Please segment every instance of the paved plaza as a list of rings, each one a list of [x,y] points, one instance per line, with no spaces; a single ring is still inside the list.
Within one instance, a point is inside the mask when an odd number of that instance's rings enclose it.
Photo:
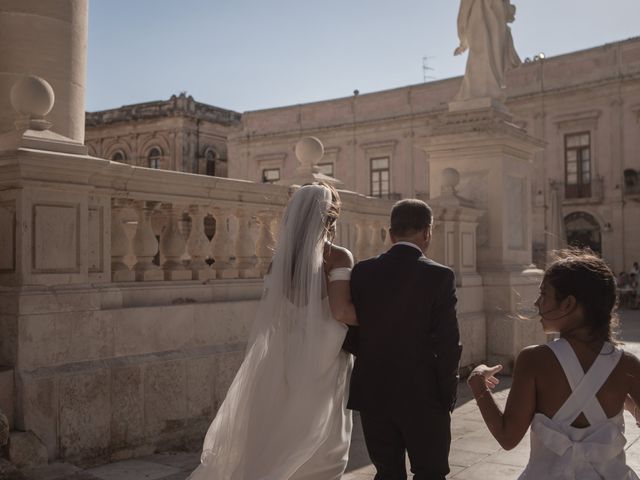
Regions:
[[[510,451],[502,450],[485,426],[466,385],[462,382],[459,387],[459,402],[452,419],[452,442],[450,458],[451,472],[448,478],[459,480],[515,480],[528,460],[529,450],[528,434],[518,447]],[[6,478],[32,480],[184,480],[199,462],[198,453],[168,452],[145,457],[118,462],[85,470],[66,464],[55,464]],[[373,480],[375,471],[368,458],[358,417],[356,415],[348,468],[342,480]],[[625,341],[625,348],[640,356],[640,311],[622,311],[621,316],[622,322],[622,337]],[[640,431],[630,415],[625,412],[627,431],[627,461],[636,471],[640,471]],[[510,379],[504,376],[495,397],[503,406],[509,391]]]

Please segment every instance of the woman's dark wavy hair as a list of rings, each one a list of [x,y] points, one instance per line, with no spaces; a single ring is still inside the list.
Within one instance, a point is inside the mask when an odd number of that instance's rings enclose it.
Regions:
[[[615,336],[618,325],[618,318],[614,311],[617,303],[617,290],[615,276],[607,264],[590,249],[569,248],[552,252],[553,262],[545,269],[544,280],[552,285],[556,293],[556,300],[559,302],[572,295],[583,308],[585,316],[585,322],[589,326],[590,334],[593,339],[607,340],[615,344]]]

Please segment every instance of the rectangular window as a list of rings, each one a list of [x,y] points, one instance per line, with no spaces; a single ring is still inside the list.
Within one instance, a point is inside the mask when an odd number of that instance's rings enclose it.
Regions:
[[[318,172],[328,176],[334,177],[334,167],[333,163],[329,162],[330,163],[319,163],[317,164],[318,170]]]
[[[379,157],[370,159],[370,188],[371,196],[376,197],[387,197],[390,193],[390,178],[389,157]]]
[[[274,183],[280,180],[280,169],[278,168],[270,168],[268,169],[263,169],[262,174],[262,182],[265,183]]]
[[[149,168],[156,169],[160,169],[160,158],[150,158],[149,161]]]
[[[590,143],[590,132],[584,132],[582,133],[565,135],[565,194],[566,198],[587,198],[591,196],[591,166]]]

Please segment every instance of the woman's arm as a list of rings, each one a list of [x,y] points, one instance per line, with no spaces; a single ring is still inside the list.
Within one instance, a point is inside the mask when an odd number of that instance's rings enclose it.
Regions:
[[[629,370],[627,377],[630,381],[629,392],[624,403],[624,408],[628,410],[634,417],[638,425],[640,425],[640,360],[634,355],[626,351],[622,354],[627,358],[624,360],[628,360]]]
[[[338,321],[347,325],[358,325],[355,309],[351,299],[350,280],[336,280],[328,282],[328,295],[332,316]],[[335,268],[352,268],[354,264],[353,258],[351,254],[348,250],[340,248],[332,247],[328,263],[328,273]]]
[[[503,449],[509,450],[515,447],[523,438],[532,420],[536,407],[535,374],[534,370],[535,362],[535,347],[529,347],[521,352],[514,367],[512,386],[507,401],[504,414],[494,401],[491,391],[499,381],[493,375],[502,369],[500,365],[490,368],[485,365],[477,366],[469,377],[468,382],[472,390],[483,418],[490,431]]]

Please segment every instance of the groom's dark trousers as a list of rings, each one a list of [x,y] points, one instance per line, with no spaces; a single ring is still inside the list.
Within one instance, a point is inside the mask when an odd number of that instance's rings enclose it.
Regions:
[[[452,270],[424,257],[418,249],[406,244],[398,244],[380,256],[360,262],[352,270],[351,289],[360,327],[350,328],[344,348],[356,355],[351,381],[348,408],[359,411],[368,452],[377,471],[376,480],[406,480],[405,450],[408,454],[415,480],[444,480],[449,471],[448,458],[451,438],[450,429],[450,415],[455,404],[458,379],[457,372],[461,350],[456,310],[455,278]]]

